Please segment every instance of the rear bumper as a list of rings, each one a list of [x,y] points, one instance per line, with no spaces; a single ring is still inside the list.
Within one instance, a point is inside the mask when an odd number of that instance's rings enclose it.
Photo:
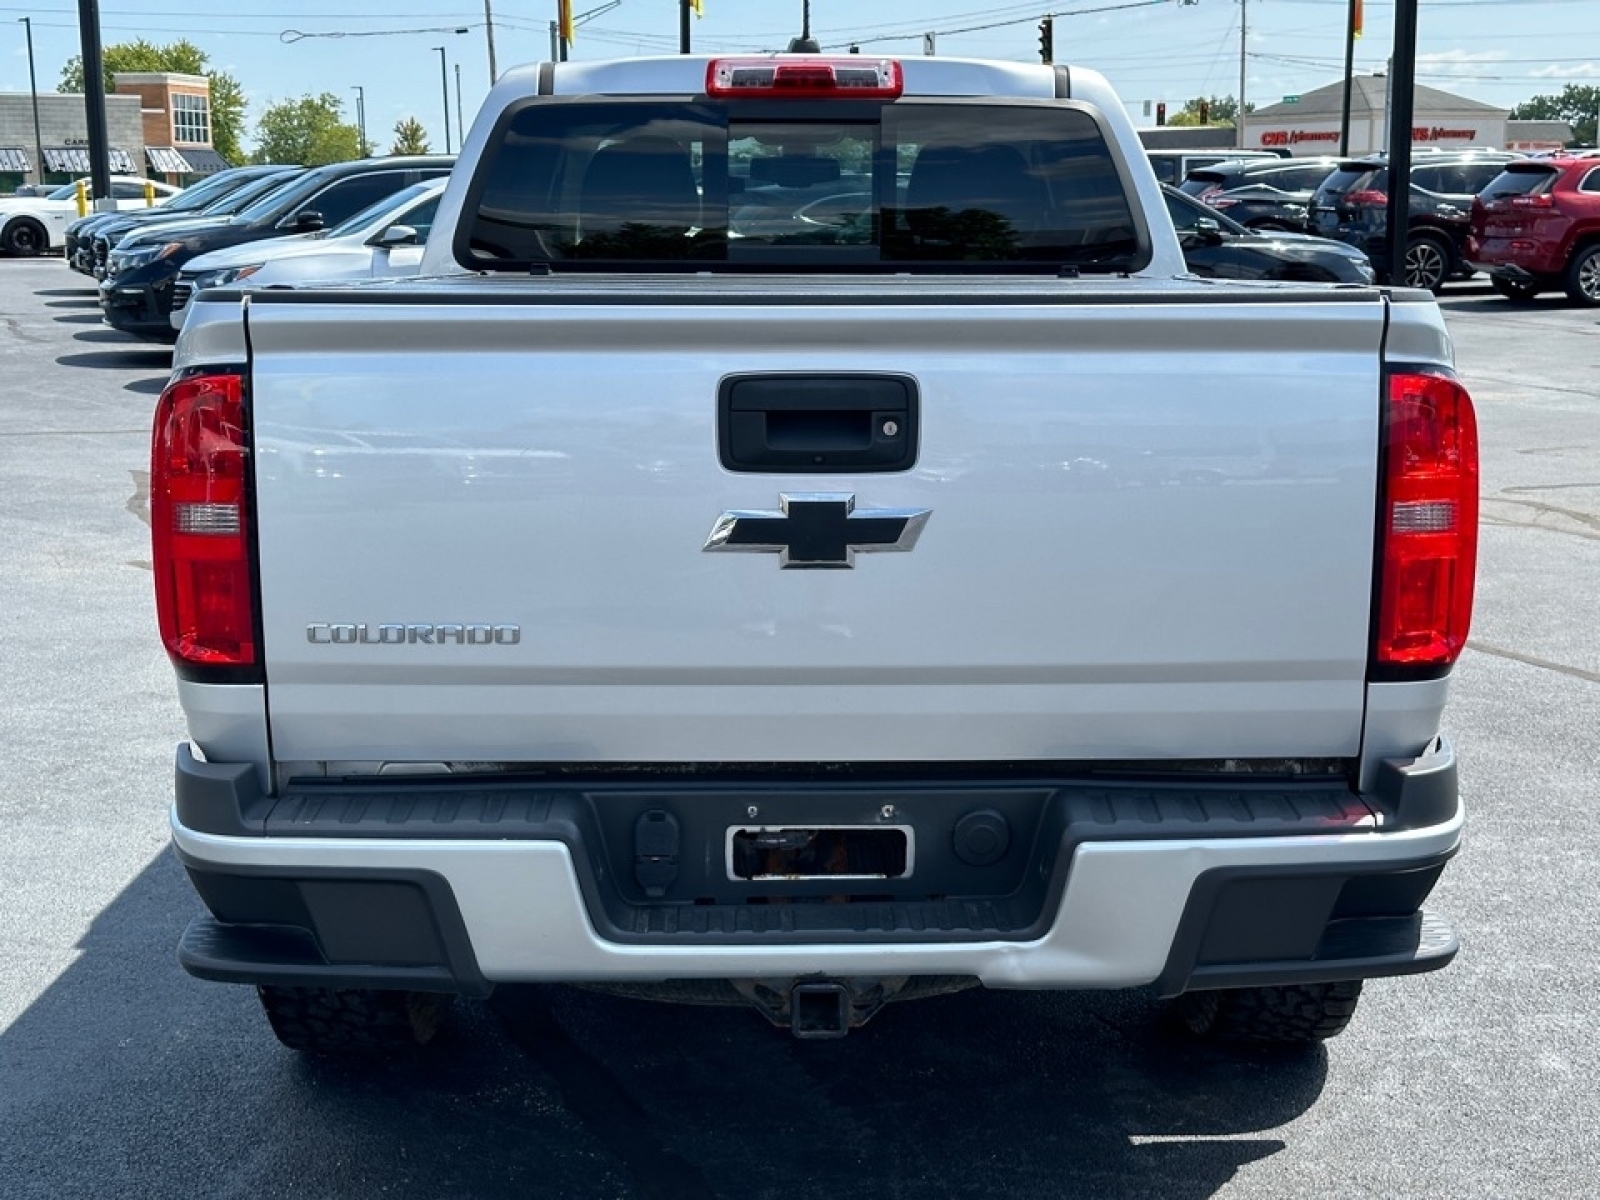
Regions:
[[[1564,269],[1566,258],[1560,245],[1529,238],[1484,238],[1470,237],[1466,244],[1466,257],[1475,270],[1519,282],[1531,282],[1559,277]]]
[[[180,947],[180,961],[197,977],[233,982],[485,992],[502,982],[964,975],[996,988],[1104,988],[1152,985],[1165,995],[1199,988],[1363,978],[1437,969],[1455,954],[1454,933],[1420,907],[1462,835],[1453,751],[1443,742],[1415,763],[1387,765],[1375,796],[1338,795],[1330,781],[1112,782],[1089,780],[885,784],[847,789],[705,784],[574,786],[465,779],[329,781],[274,800],[255,792],[253,768],[198,763],[180,749],[173,821],[175,848],[212,913],[194,922]],[[794,894],[756,904],[738,898],[748,881],[730,881],[713,855],[694,830],[742,823],[752,803],[776,824],[846,821],[849,806],[885,808],[916,832],[920,866],[908,880],[764,885]],[[947,853],[951,817],[978,809],[1006,817],[1013,837],[1000,862],[962,867]],[[644,811],[676,813],[686,837],[670,879],[651,896],[640,882],[660,884],[661,856],[637,856],[631,817]],[[877,893],[829,903],[844,888]]]

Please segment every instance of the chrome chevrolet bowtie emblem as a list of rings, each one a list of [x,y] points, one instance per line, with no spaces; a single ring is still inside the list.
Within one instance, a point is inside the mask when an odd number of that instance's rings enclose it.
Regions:
[[[928,509],[879,509],[855,510],[855,495],[846,493],[780,495],[781,511],[728,511],[719,517],[703,547],[705,551],[771,552],[779,554],[781,568],[852,568],[856,552],[910,551],[932,512]]]

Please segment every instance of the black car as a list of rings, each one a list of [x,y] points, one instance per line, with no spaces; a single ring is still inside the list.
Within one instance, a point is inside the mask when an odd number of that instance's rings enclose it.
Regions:
[[[236,195],[254,181],[279,175],[294,168],[286,166],[242,166],[221,171],[187,188],[166,203],[155,208],[120,212],[91,214],[72,223],[64,233],[67,265],[85,274],[93,274],[93,235],[116,227],[134,228],[158,222],[182,220],[206,212],[230,195]]]
[[[117,221],[95,227],[90,234],[91,250],[91,272],[97,280],[106,276],[110,252],[125,239],[142,235],[154,226],[162,226],[175,232],[180,229],[184,232],[226,224],[234,217],[259,201],[287,186],[306,169],[299,167],[286,167],[281,170],[258,178],[219,200],[201,212],[184,214],[161,221],[147,218],[139,222]]]
[[[1473,274],[1463,255],[1473,198],[1515,155],[1485,151],[1419,153],[1411,164],[1408,230],[1402,278],[1404,285],[1437,291],[1447,279]],[[1389,180],[1386,154],[1341,162],[1312,196],[1311,232],[1336,238],[1365,250],[1381,277],[1388,277],[1387,214]]]
[[[1338,158],[1315,157],[1271,160],[1231,160],[1189,170],[1179,189],[1251,229],[1306,232],[1310,203],[1315,190],[1338,165]]]
[[[1196,275],[1215,278],[1332,283],[1372,283],[1375,277],[1365,254],[1341,242],[1289,232],[1254,232],[1170,186],[1162,185],[1168,210],[1179,236],[1187,266]]]
[[[182,265],[200,254],[253,241],[311,232],[336,225],[367,206],[411,184],[450,173],[455,159],[443,155],[368,159],[322,166],[308,171],[254,203],[226,223],[179,224],[125,239],[111,255],[99,293],[104,320],[116,328],[150,340],[170,342],[177,336],[170,323],[174,283]]]

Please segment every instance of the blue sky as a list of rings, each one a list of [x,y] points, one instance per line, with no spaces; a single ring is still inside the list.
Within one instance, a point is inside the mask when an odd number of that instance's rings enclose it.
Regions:
[[[277,0],[266,6],[231,0],[100,0],[106,43],[144,37],[159,43],[187,36],[243,85],[255,116],[271,102],[329,90],[342,98],[353,123],[357,84],[365,89],[368,137],[386,147],[396,121],[413,115],[428,128],[435,150],[444,148],[439,45],[445,45],[452,114],[458,62],[468,122],[489,84],[483,0]],[[1237,0],[1056,0],[1022,5],[991,0],[811,0],[813,34],[827,47],[859,40],[874,52],[920,54],[922,32],[934,31],[939,54],[1034,60],[1039,15],[1056,12],[1056,58],[1103,70],[1138,117],[1144,100],[1165,100],[1174,110],[1195,95],[1238,92],[1241,7]],[[1600,0],[1420,0],[1419,79],[1424,83],[1505,107],[1574,82],[1600,86]],[[1346,0],[1247,0],[1246,98],[1259,106],[1336,81],[1341,76]],[[28,90],[22,15],[32,20],[40,90],[53,89],[65,60],[79,49],[76,0],[0,0],[0,92]],[[581,24],[572,57],[589,59],[677,50],[677,0],[623,0]],[[801,0],[704,0],[705,16],[693,22],[696,50],[781,49],[800,25]],[[491,0],[498,67],[546,58],[556,0]],[[1382,69],[1392,42],[1394,4],[1365,0],[1365,36],[1357,42],[1356,71]],[[605,0],[573,0],[580,14]]]

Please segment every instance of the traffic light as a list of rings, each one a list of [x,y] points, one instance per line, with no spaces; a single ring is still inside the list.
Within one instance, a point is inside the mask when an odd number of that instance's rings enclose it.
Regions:
[[[1047,16],[1041,20],[1038,27],[1041,62],[1047,64],[1053,64],[1053,17]]]
[[[1166,106],[1165,102],[1158,102],[1156,106],[1156,126],[1164,126],[1166,123]]]
[[[1205,99],[1200,99],[1198,105],[1199,124],[1203,126],[1209,123],[1209,114],[1210,108],[1209,101]]]

